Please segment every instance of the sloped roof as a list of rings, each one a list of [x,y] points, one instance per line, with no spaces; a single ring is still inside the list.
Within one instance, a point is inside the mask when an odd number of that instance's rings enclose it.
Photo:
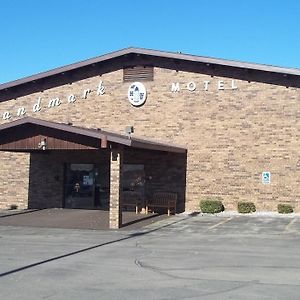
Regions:
[[[185,147],[168,143],[164,143],[150,139],[138,138],[131,136],[123,135],[112,132],[106,131],[99,129],[94,129],[78,127],[68,124],[52,122],[30,117],[25,117],[11,122],[0,125],[0,137],[6,130],[14,128],[14,129],[23,130],[25,126],[34,125],[44,127],[78,135],[88,137],[95,138],[100,140],[104,139],[108,142],[135,148],[179,153],[184,153],[187,151]],[[1,139],[0,142],[1,145]]]
[[[250,70],[255,71],[267,72],[281,74],[285,76],[291,75],[294,76],[300,76],[300,69],[294,68],[290,68],[268,65],[244,62],[207,57],[171,52],[161,51],[130,47],[124,49],[99,56],[72,64],[57,68],[13,81],[2,84],[0,84],[0,91],[3,90],[12,88],[27,83],[32,82],[49,77],[86,67],[99,63],[115,59],[133,54],[164,59],[172,59],[178,61],[183,61],[198,64],[203,64]]]

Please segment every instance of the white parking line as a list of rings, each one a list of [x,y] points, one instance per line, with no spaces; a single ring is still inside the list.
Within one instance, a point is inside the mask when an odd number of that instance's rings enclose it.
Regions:
[[[207,229],[208,230],[214,229],[215,228],[231,220],[232,218],[233,220],[233,217],[229,217],[231,218],[228,218],[212,226]]]
[[[295,217],[294,219],[293,219],[286,225],[284,230],[287,231],[289,230],[291,226],[295,223],[296,219]]]

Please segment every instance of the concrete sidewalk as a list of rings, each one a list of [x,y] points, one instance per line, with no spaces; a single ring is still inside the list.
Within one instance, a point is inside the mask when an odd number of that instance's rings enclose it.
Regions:
[[[138,230],[105,231],[99,230],[79,230],[44,228],[0,226],[0,282],[1,298],[6,299],[123,299],[276,299],[300,299],[300,261],[299,257],[300,241],[300,217],[288,218],[236,216],[227,217],[198,215],[193,217],[185,216],[174,216],[149,225]]]
[[[104,210],[70,209],[64,209],[54,208],[52,209],[28,210],[4,210],[0,211],[0,225],[13,226],[20,226],[41,227],[54,228],[77,229],[88,229],[109,230],[109,212]],[[122,212],[123,223],[122,228],[127,229],[138,229],[168,217],[166,215],[150,214],[147,215],[143,214],[136,214],[135,212],[127,211]]]

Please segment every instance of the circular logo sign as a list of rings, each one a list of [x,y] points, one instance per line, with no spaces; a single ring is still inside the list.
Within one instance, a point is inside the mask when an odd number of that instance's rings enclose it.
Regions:
[[[138,82],[134,82],[129,86],[128,93],[128,98],[130,102],[133,106],[140,106],[144,104],[146,100],[147,94],[145,86],[142,83]]]

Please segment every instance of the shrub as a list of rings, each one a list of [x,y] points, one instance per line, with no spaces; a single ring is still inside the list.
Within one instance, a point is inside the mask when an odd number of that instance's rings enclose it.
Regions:
[[[256,211],[256,208],[254,203],[252,202],[238,202],[238,212],[241,213],[251,213]]]
[[[218,213],[224,211],[224,207],[221,201],[216,199],[206,199],[200,201],[200,208],[203,213],[213,213],[211,214]]]
[[[285,214],[288,213],[293,213],[293,207],[291,205],[287,204],[278,204],[277,208],[279,213]]]

